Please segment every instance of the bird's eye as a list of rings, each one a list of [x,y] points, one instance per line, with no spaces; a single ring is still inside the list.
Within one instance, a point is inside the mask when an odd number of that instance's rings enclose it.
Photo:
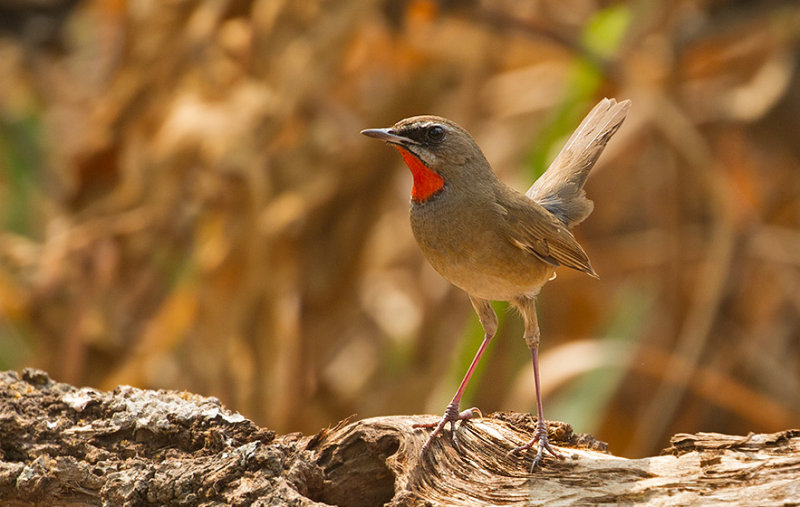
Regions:
[[[435,125],[427,129],[427,136],[429,140],[436,142],[441,141],[445,134],[445,129],[438,125]]]

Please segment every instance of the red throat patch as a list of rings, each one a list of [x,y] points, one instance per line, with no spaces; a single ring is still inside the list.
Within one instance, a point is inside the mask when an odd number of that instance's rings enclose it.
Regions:
[[[425,201],[444,188],[444,180],[441,176],[424,165],[423,162],[407,150],[400,146],[393,145],[399,152],[412,173],[413,179],[412,196],[412,201],[420,203]]]

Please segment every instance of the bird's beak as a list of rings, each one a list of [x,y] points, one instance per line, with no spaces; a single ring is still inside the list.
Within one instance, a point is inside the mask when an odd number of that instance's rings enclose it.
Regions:
[[[367,129],[360,131],[363,135],[381,140],[392,144],[403,145],[418,145],[419,143],[412,139],[395,134],[391,128],[384,128],[380,129]]]

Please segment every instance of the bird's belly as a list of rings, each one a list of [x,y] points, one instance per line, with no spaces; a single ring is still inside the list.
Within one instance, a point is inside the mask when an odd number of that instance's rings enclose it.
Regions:
[[[432,263],[433,267],[444,277],[456,286],[473,296],[483,299],[498,301],[508,301],[521,296],[531,297],[537,295],[542,287],[552,276],[555,268],[542,264],[542,269],[528,270],[522,273],[505,273],[489,272],[466,265],[438,266]]]
[[[441,216],[411,214],[412,230],[422,251],[434,269],[450,282],[472,295],[483,299],[505,301],[524,295],[532,296],[538,293],[541,288],[554,275],[554,267],[513,245],[492,227],[476,227],[473,221],[463,219],[443,220]]]

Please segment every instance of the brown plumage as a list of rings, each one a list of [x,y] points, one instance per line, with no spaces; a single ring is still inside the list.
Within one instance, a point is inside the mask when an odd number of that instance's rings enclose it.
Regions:
[[[525,322],[524,338],[531,352],[536,386],[538,419],[537,430],[531,442],[514,450],[519,451],[540,443],[533,466],[540,462],[545,450],[558,457],[548,442],[539,393],[538,353],[539,331],[535,308],[535,298],[542,286],[553,277],[558,266],[570,267],[596,277],[587,255],[569,230],[591,214],[594,205],[585,195],[583,187],[589,171],[626,116],[631,102],[604,99],[588,114],[548,169],[524,195],[498,180],[480,149],[467,131],[450,120],[434,116],[418,116],[402,120],[389,129],[365,129],[362,134],[386,141],[398,149],[411,170],[414,180],[410,217],[413,233],[426,258],[440,274],[467,293],[486,333],[485,338],[456,394],[424,447],[423,453],[446,423],[450,423],[454,441],[457,446],[456,421],[470,419],[480,413],[474,408],[459,413],[459,402],[477,363],[497,328],[497,318],[489,303],[492,299],[508,301],[520,311]]]

